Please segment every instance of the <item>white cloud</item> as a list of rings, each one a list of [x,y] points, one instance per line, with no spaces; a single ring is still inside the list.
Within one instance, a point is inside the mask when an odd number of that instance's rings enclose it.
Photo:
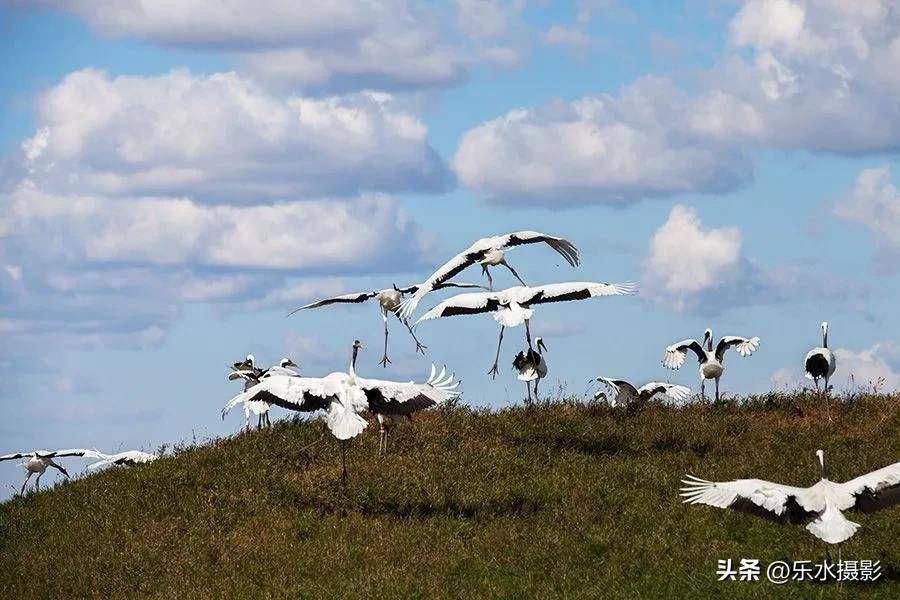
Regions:
[[[894,0],[863,0],[856,2],[843,2],[839,0],[750,0],[743,5],[730,24],[730,40],[740,52],[732,55],[721,70],[712,74],[713,85],[752,106],[765,126],[760,140],[771,146],[853,154],[896,150],[900,145],[900,106],[894,101],[900,89],[900,11]]]
[[[317,99],[275,96],[232,72],[199,77],[182,70],[155,77],[114,77],[91,69],[74,72],[44,94],[39,103],[37,133],[23,144],[25,165],[30,178],[46,190],[111,195],[190,195],[210,202],[256,202],[325,193],[354,193],[361,190],[438,190],[448,184],[445,166],[426,140],[427,128],[413,115],[394,109],[388,94],[361,94]]]
[[[667,220],[650,238],[648,255],[644,263],[644,290],[652,297],[672,302],[677,310],[683,310],[698,294],[721,285],[723,279],[730,279],[738,270],[741,258],[742,234],[736,227],[726,227],[715,229],[704,228],[695,210],[682,205],[676,205],[671,211]]]
[[[864,305],[869,292],[866,287],[834,275],[824,281],[812,266],[807,264],[786,264],[764,267],[743,254],[743,236],[738,228],[729,226],[717,228],[705,228],[695,209],[682,205],[675,205],[666,220],[651,237],[646,258],[643,262],[642,295],[676,310],[712,315],[733,307],[788,302],[795,304],[809,300],[817,304],[824,298],[839,300],[849,309],[855,310]]]
[[[844,2],[837,0],[749,0],[743,4],[729,25],[730,44],[714,68],[702,74],[700,90],[688,94],[666,79],[642,78],[624,88],[617,97],[592,94],[570,103],[559,103],[541,109],[519,108],[467,131],[454,158],[454,168],[462,184],[498,198],[516,198],[515,206],[572,202],[626,202],[643,198],[689,192],[718,193],[730,191],[752,178],[750,152],[759,146],[857,155],[862,153],[895,152],[900,148],[900,9],[894,0]],[[598,8],[588,1],[581,10],[581,22],[589,21]]]
[[[292,0],[182,0],[178,2],[145,2],[141,0],[44,0],[48,4],[74,12],[104,35],[144,39],[165,45],[223,51],[235,57],[242,70],[269,84],[301,88],[309,92],[385,89],[432,88],[456,84],[463,80],[472,66],[483,59],[494,63],[499,49],[488,52],[481,46],[484,41],[503,43],[505,61],[513,52],[521,62],[522,25],[519,18],[524,2],[520,0],[456,0],[452,6],[436,6],[414,0],[306,0],[299,2]]]
[[[549,45],[566,46],[578,49],[582,49],[591,44],[591,38],[585,33],[577,29],[556,24],[554,24],[543,34],[542,39],[545,44]]]
[[[656,78],[644,78],[622,90],[618,97],[588,96],[571,103],[557,103],[539,110],[517,109],[466,132],[452,161],[457,177],[464,185],[484,191],[499,201],[517,205],[556,203],[621,203],[648,196],[659,196],[687,192],[724,192],[749,179],[752,167],[747,157],[733,147],[732,140],[748,122],[712,121],[693,107],[690,101],[668,81]],[[706,102],[716,102],[732,111],[731,116],[741,114],[740,106],[712,98]],[[727,138],[718,144],[717,137]]]
[[[855,352],[845,349],[836,349],[835,353],[838,366],[837,374],[843,380],[852,381],[852,385],[870,389],[876,388],[880,391],[890,392],[896,389],[900,383],[900,348],[894,342],[880,342],[865,350]]]
[[[900,191],[892,184],[890,168],[886,166],[877,168],[864,169],[858,174],[853,191],[835,206],[834,212],[840,218],[861,223],[870,229],[878,246],[881,257],[880,266],[886,270],[897,270],[897,259],[900,255]]]
[[[384,268],[392,259],[416,254],[421,247],[416,229],[392,198],[381,195],[366,195],[350,201],[319,200],[247,207],[201,205],[187,198],[153,198],[111,199],[99,196],[61,195],[47,194],[27,181],[5,197],[6,211],[0,218],[0,235],[29,249],[22,256],[59,255],[69,261],[161,265],[196,265],[317,271],[330,270],[354,271]]]

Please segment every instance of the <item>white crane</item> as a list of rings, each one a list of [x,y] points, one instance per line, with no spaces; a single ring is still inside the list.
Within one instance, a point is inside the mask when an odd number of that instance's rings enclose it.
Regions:
[[[836,369],[836,357],[828,347],[828,323],[824,322],[821,324],[823,339],[822,347],[817,347],[810,350],[806,356],[804,363],[806,377],[814,380],[817,394],[820,392],[819,385],[819,379],[824,378],[825,386],[824,392],[827,397],[829,390],[829,380],[833,375]]]
[[[487,276],[492,291],[494,285],[488,268],[501,265],[505,266],[523,286],[527,285],[505,259],[505,251],[520,245],[540,243],[545,243],[565,258],[568,263],[574,267],[580,263],[579,251],[568,240],[533,231],[519,231],[478,240],[465,250],[452,258],[434,272],[430,277],[420,284],[412,296],[403,302],[399,315],[402,320],[409,320],[421,300],[424,296],[468,267],[476,263],[481,265],[483,274]]]
[[[838,544],[853,536],[860,525],[845,518],[841,511],[852,510],[873,512],[900,502],[900,462],[891,465],[843,483],[832,482],[827,478],[823,450],[816,450],[821,476],[819,483],[807,488],[793,487],[758,479],[746,479],[723,482],[711,482],[688,475],[680,494],[686,503],[694,504],[701,503],[720,508],[727,508],[784,523],[805,524],[808,531],[828,544]]]
[[[714,352],[713,347],[713,331],[708,328],[704,331],[703,345],[693,339],[686,339],[666,347],[663,363],[669,369],[677,370],[683,365],[688,349],[692,350],[697,356],[699,363],[701,396],[705,397],[705,379],[715,379],[716,385],[715,400],[719,401],[719,381],[724,371],[723,361],[725,353],[730,347],[734,346],[742,357],[748,356],[758,349],[760,341],[758,337],[748,338],[737,336],[725,336],[719,340]]]
[[[532,402],[531,382],[534,381],[534,398],[538,399],[538,385],[540,380],[546,377],[548,370],[547,363],[543,355],[542,350],[545,352],[547,349],[542,337],[538,336],[534,339],[535,349],[528,348],[521,351],[516,355],[513,361],[513,366],[518,372],[518,379],[525,382],[528,396],[528,402]]]
[[[288,357],[283,358],[278,364],[264,370],[256,367],[252,355],[248,355],[248,359],[241,363],[235,363],[232,372],[227,376],[230,381],[240,379],[244,380],[244,392],[257,385],[261,379],[276,375],[296,377],[300,374],[293,369],[300,367]],[[244,401],[245,427],[249,432],[251,414],[256,414],[258,418],[258,430],[264,426],[271,426],[269,414],[271,405],[263,400]],[[229,402],[222,410],[222,419],[236,405]]]
[[[661,382],[651,382],[637,388],[629,382],[621,379],[615,379],[600,376],[593,380],[602,383],[609,387],[611,391],[615,393],[615,397],[609,401],[610,406],[614,407],[620,404],[626,406],[636,403],[644,404],[657,394],[661,393],[676,402],[682,402],[690,397],[691,392],[690,388],[684,386]],[[605,394],[600,392],[595,396],[595,400],[607,398]]]
[[[341,443],[342,467],[341,480],[347,477],[345,449],[345,442],[361,433],[366,428],[367,422],[359,413],[368,410],[374,413],[392,416],[406,415],[456,396],[458,383],[453,383],[453,375],[446,375],[445,369],[436,377],[434,366],[428,380],[424,383],[383,381],[358,377],[355,368],[358,352],[362,345],[357,339],[353,345],[349,373],[335,372],[321,378],[274,376],[264,378],[255,386],[232,399],[228,404],[260,400],[291,410],[308,412],[325,409],[325,422],[327,427]]]
[[[94,450],[80,449],[68,449],[64,450],[51,451],[39,450],[20,453],[16,453],[0,456],[0,462],[8,460],[24,459],[22,466],[27,473],[19,494],[23,494],[27,484],[32,475],[37,474],[35,487],[39,488],[40,479],[49,466],[58,470],[68,479],[69,475],[65,468],[55,462],[53,458],[78,457],[100,458],[100,453]]]
[[[417,338],[407,320],[400,317],[399,312],[404,295],[415,293],[420,287],[415,285],[402,288],[394,287],[377,291],[352,293],[325,299],[305,305],[292,311],[287,315],[290,316],[301,310],[316,308],[333,304],[362,303],[373,298],[377,299],[384,324],[384,349],[383,356],[379,363],[386,367],[391,362],[387,354],[389,330],[388,325],[388,315],[393,314],[405,325],[416,344],[416,352],[421,351],[423,355],[426,348]],[[483,288],[483,286],[465,283],[442,282],[433,288],[438,289],[450,287],[463,288]]]
[[[117,453],[110,455],[98,452],[99,461],[88,465],[88,469],[96,469],[109,466],[121,466],[130,467],[145,463],[151,462],[160,457],[156,454],[153,454],[137,450],[130,450]]]
[[[637,287],[630,283],[568,282],[532,287],[517,286],[498,292],[467,293],[454,296],[440,303],[417,320],[416,326],[427,320],[460,315],[492,313],[494,318],[501,326],[494,364],[487,374],[497,377],[499,356],[505,327],[517,327],[524,323],[526,327],[526,339],[529,349],[533,348],[528,323],[534,312],[533,306],[545,303],[580,300],[594,297],[635,294]]]

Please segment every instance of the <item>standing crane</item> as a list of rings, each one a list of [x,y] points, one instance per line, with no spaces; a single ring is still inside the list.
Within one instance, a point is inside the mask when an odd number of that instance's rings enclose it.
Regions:
[[[548,370],[547,363],[541,350],[548,351],[542,337],[539,336],[534,339],[535,349],[528,348],[519,352],[515,357],[513,361],[513,366],[518,372],[517,378],[526,383],[527,397],[529,404],[532,400],[531,382],[534,381],[534,398],[538,400],[538,385],[540,380],[546,377]]]
[[[833,375],[836,369],[836,358],[834,354],[828,347],[828,323],[824,321],[821,325],[823,338],[822,347],[817,347],[810,350],[806,356],[804,363],[806,377],[814,380],[817,393],[820,393],[819,384],[819,379],[824,379],[825,388],[823,393],[827,396],[829,389],[829,380]]]
[[[747,357],[759,348],[759,337],[747,338],[736,336],[725,336],[721,338],[713,351],[713,331],[708,327],[705,331],[702,345],[694,339],[686,339],[666,347],[663,363],[667,368],[678,370],[684,363],[687,350],[691,350],[696,354],[699,364],[701,396],[705,398],[705,379],[715,379],[715,400],[719,401],[719,381],[725,369],[723,362],[726,351],[734,346],[742,357]]]

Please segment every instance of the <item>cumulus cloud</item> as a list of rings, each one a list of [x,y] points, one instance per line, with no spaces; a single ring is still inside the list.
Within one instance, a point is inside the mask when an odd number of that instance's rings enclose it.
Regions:
[[[644,263],[644,289],[652,296],[673,301],[677,310],[683,310],[688,302],[702,292],[721,285],[723,279],[730,279],[739,267],[741,258],[742,234],[736,227],[725,227],[717,229],[705,228],[695,210],[682,205],[676,205],[671,211],[667,220],[650,238],[648,255]]]
[[[390,95],[367,93],[341,97],[311,98],[275,96],[233,72],[198,77],[182,70],[155,77],[113,77],[88,68],[70,74],[40,98],[36,133],[22,144],[26,173],[45,190],[116,195],[163,195],[190,193],[194,198],[211,202],[255,202],[327,193],[353,194],[362,190],[441,190],[448,184],[446,167],[427,141],[425,126],[413,115],[393,108]]]
[[[660,196],[686,192],[725,192],[748,180],[753,168],[747,156],[733,145],[734,138],[753,123],[742,118],[742,107],[722,98],[704,98],[705,103],[714,103],[733,118],[712,120],[700,111],[693,111],[691,100],[665,79],[647,77],[623,89],[617,97],[603,95],[586,97],[571,103],[556,103],[539,110],[517,109],[470,130],[463,137],[452,164],[462,184],[484,191],[500,202],[518,206],[548,203],[620,203],[648,196]]]
[[[751,150],[761,147],[797,149],[855,155],[900,150],[900,105],[895,100],[900,90],[900,13],[893,0],[842,2],[831,0],[747,0],[728,25],[729,45],[712,69],[702,74],[699,89],[689,94],[667,79],[643,78],[625,87],[617,96],[589,95],[572,102],[516,110],[472,128],[464,136],[452,163],[461,183],[499,199],[517,199],[513,205],[628,202],[643,198],[684,193],[723,193],[734,189],[752,178]],[[564,31],[558,30],[553,36],[562,42]]]
[[[785,264],[766,268],[743,254],[743,235],[738,228],[730,226],[715,228],[705,227],[695,209],[682,205],[675,205],[666,220],[651,237],[643,268],[642,294],[677,311],[717,314],[731,307],[784,302],[801,302],[808,299],[820,302],[822,298],[840,300],[853,309],[870,293],[865,287],[834,276],[824,282],[810,265]]]
[[[878,246],[880,257],[879,266],[886,270],[895,271],[897,267],[897,259],[900,255],[900,193],[891,181],[891,172],[889,167],[883,166],[876,168],[864,169],[858,174],[853,191],[835,206],[834,213],[840,218],[861,223],[871,231]]]
[[[241,70],[268,84],[301,88],[311,93],[357,90],[371,88],[389,90],[416,89],[449,86],[462,81],[474,65],[482,61],[504,64],[520,62],[523,54],[520,15],[524,3],[520,0],[457,0],[450,6],[432,6],[413,0],[351,0],[337,3],[329,0],[223,0],[182,0],[176,3],[150,3],[139,0],[43,0],[47,4],[73,12],[106,36],[139,38],[166,45],[221,51],[234,55]]]
[[[738,52],[730,56],[721,70],[712,72],[713,84],[751,106],[764,125],[761,135],[762,142],[773,146],[853,154],[896,150],[900,145],[900,107],[894,100],[900,90],[900,12],[894,0],[868,0],[861,2],[842,2],[834,0],[748,0],[730,22],[729,39]]]
[[[133,264],[172,265],[187,264],[213,266],[320,271],[377,269],[420,245],[415,225],[411,223],[392,198],[381,195],[369,195],[345,202],[326,200],[243,207],[202,205],[186,198],[157,198],[111,199],[99,196],[55,195],[44,192],[27,181],[6,197],[6,213],[0,216],[0,233],[12,244],[21,244],[29,250],[22,255],[59,254],[72,261]]]
[[[900,348],[895,343],[887,341],[878,343],[867,349],[857,352],[845,349],[836,349],[835,353],[841,378],[848,378],[853,385],[871,389],[876,388],[880,391],[894,391],[900,383]]]

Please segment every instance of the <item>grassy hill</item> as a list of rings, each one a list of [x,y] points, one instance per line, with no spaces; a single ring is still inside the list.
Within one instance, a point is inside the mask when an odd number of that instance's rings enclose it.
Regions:
[[[0,504],[0,596],[13,598],[120,597],[195,598],[248,597],[505,597],[719,597],[900,597],[900,506],[872,515],[854,515],[863,528],[842,548],[843,558],[882,560],[882,582],[860,585],[716,582],[716,559],[821,560],[824,547],[801,527],[787,527],[717,509],[684,506],[676,495],[685,472],[712,479],[757,476],[807,486],[818,478],[813,452],[823,447],[833,480],[843,480],[900,460],[900,399],[896,396],[859,397],[846,404],[806,397],[768,396],[736,405],[697,405],[679,409],[654,404],[636,412],[567,402],[489,412],[457,408],[430,412],[396,428],[389,457],[376,459],[377,428],[372,426],[349,447],[350,483],[334,485],[341,464],[335,441],[328,436],[308,464],[299,448],[319,437],[319,423],[284,421],[272,428],[175,451],[175,455],[132,470],[111,470]]]

